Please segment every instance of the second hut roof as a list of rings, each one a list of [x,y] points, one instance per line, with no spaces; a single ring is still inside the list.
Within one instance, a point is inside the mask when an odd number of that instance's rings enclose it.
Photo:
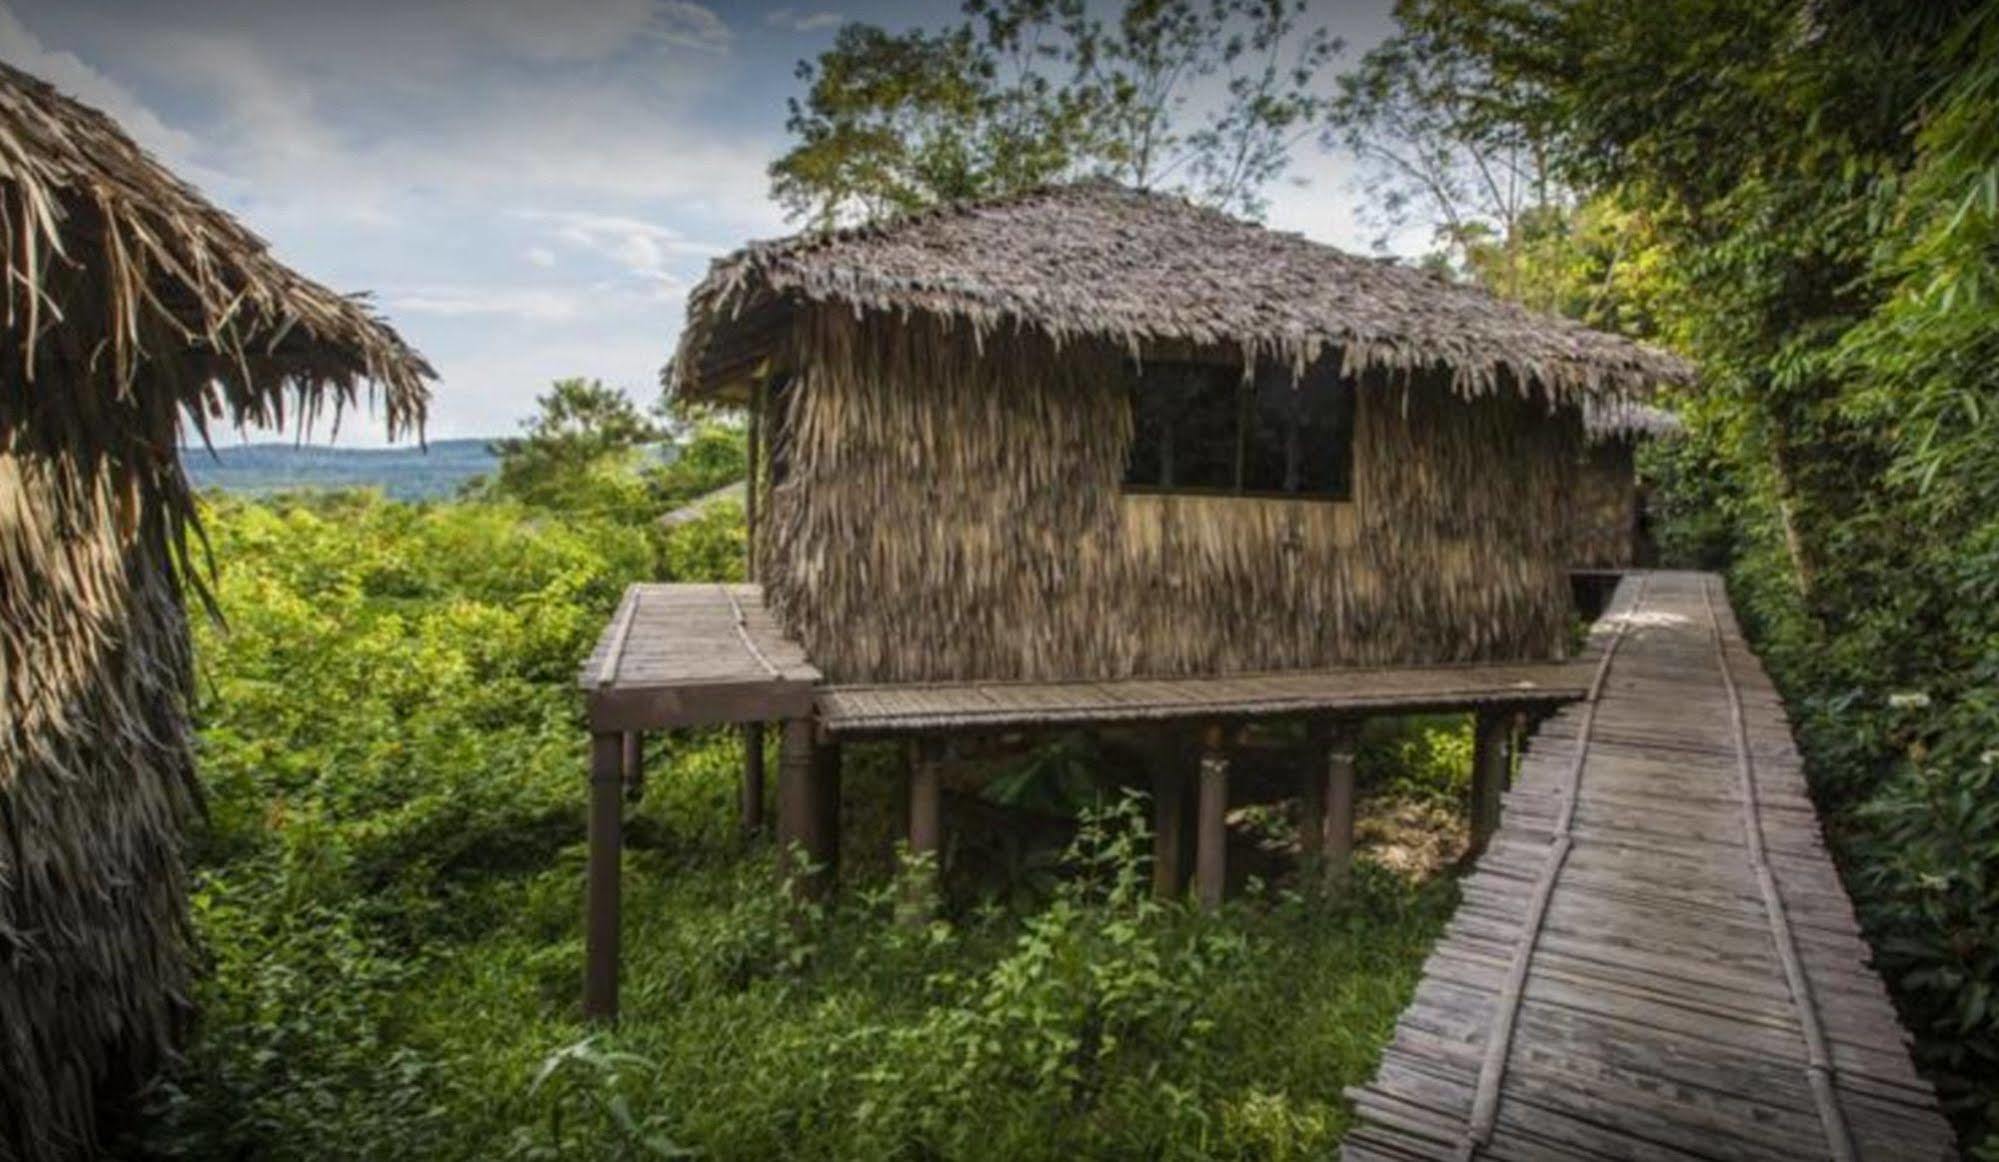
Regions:
[[[432,369],[362,302],[329,290],[277,261],[263,241],[144,152],[111,118],[30,75],[0,64],[0,260],[8,276],[5,313],[16,365],[6,373],[32,392],[170,390],[198,426],[214,416],[272,426],[283,425],[288,395],[305,415],[354,401],[363,382],[382,391],[391,436],[422,427]],[[53,375],[38,366],[52,348],[87,353],[88,378],[73,355]]]
[[[925,312],[968,325],[977,336],[1010,327],[1043,332],[1057,342],[1109,339],[1135,352],[1158,343],[1235,347],[1247,358],[1303,368],[1330,350],[1339,352],[1345,370],[1447,371],[1457,392],[1470,396],[1532,381],[1562,400],[1595,395],[1643,398],[1659,385],[1691,383],[1693,368],[1678,356],[1525,307],[1423,271],[1362,257],[1167,196],[1091,180],[1000,200],[950,205],[887,223],[755,243],[716,261],[689,299],[687,325],[665,377],[671,390],[694,399],[719,395],[773,349],[793,306],[801,302],[838,303],[873,312]]]

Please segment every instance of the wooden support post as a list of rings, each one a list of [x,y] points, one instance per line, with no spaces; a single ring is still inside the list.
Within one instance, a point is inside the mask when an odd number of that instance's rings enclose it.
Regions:
[[[755,834],[764,828],[765,773],[765,727],[760,721],[743,725],[744,766],[740,790],[740,820],[744,833]]]
[[[935,911],[941,873],[942,819],[942,779],[945,751],[943,743],[936,738],[919,738],[909,744],[908,785],[908,846],[911,856],[929,860],[925,874],[911,885],[911,897],[906,903],[905,918],[915,921],[927,920]]]
[[[1503,712],[1481,711],[1476,716],[1475,725],[1471,813],[1471,850],[1473,854],[1482,852],[1499,825],[1502,796],[1511,779],[1513,715]]]
[[[627,732],[622,735],[621,763],[624,797],[628,802],[637,803],[643,796],[645,781],[643,761],[644,735],[639,732]]]
[[[1344,890],[1350,881],[1354,849],[1355,757],[1358,738],[1358,723],[1340,723],[1330,732],[1324,753],[1326,810],[1323,821],[1322,867],[1326,885],[1330,890]]]
[[[1196,889],[1200,904],[1207,909],[1218,909],[1223,898],[1226,881],[1226,815],[1228,804],[1228,760],[1224,747],[1225,732],[1220,724],[1209,726],[1204,733],[1199,770],[1196,867]]]
[[[816,837],[821,818],[814,759],[813,726],[809,719],[792,719],[784,722],[779,762],[777,801],[777,842],[781,872],[797,893],[804,894],[812,888],[812,883],[802,882],[797,875],[801,862],[815,866],[820,860]]]
[[[941,848],[942,830],[942,775],[944,748],[939,740],[924,738],[911,743],[908,841],[911,852],[917,854],[937,854]]]
[[[815,786],[815,805],[817,810],[812,849],[813,861],[824,868],[823,887],[828,892],[837,884],[841,844],[842,756],[840,743],[821,739],[813,748],[813,775]]]
[[[1325,760],[1332,731],[1331,723],[1321,719],[1310,723],[1303,757],[1300,793],[1299,848],[1301,865],[1316,873],[1324,858],[1327,836],[1328,781]]]
[[[622,823],[625,737],[612,732],[592,734],[589,797],[583,1008],[588,1020],[615,1021],[618,1010]]]
[[[1154,803],[1154,835],[1152,876],[1154,896],[1163,900],[1178,898],[1183,888],[1182,871],[1185,849],[1186,782],[1183,769],[1172,755],[1162,754],[1156,757],[1152,780]]]

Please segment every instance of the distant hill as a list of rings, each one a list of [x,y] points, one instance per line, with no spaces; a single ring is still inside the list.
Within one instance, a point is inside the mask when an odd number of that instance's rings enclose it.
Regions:
[[[414,446],[366,449],[275,443],[236,445],[218,444],[213,455],[203,447],[183,448],[183,460],[194,487],[248,495],[261,495],[296,489],[332,490],[376,487],[393,499],[407,501],[451,498],[469,478],[496,471],[497,460],[488,452],[488,439],[433,440],[425,449]]]

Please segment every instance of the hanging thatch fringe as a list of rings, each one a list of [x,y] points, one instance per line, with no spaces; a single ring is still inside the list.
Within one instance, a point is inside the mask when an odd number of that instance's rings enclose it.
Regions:
[[[364,387],[381,390],[393,433],[421,425],[429,368],[361,305],[306,280],[271,259],[263,243],[148,158],[109,119],[19,72],[0,65],[0,305],[7,341],[0,363],[0,1162],[92,1157],[99,1102],[125,1097],[174,1045],[188,1007],[190,958],[180,834],[196,800],[187,712],[191,680],[181,583],[199,578],[188,554],[194,508],[177,456],[184,417],[205,437],[210,422],[283,426],[357,403]]]
[[[1642,503],[1638,487],[1635,456],[1637,445],[1643,440],[1674,435],[1684,427],[1676,415],[1657,407],[1636,403],[1588,400],[1581,411],[1587,442],[1571,502],[1574,543],[1570,564],[1582,568],[1627,568],[1640,563],[1640,519]]]
[[[933,315],[907,320],[828,307],[804,311],[784,362],[797,370],[781,416],[784,477],[774,482],[758,552],[768,600],[830,680],[844,682],[1172,675],[1342,665],[1552,657],[1564,649],[1568,609],[1566,504],[1582,441],[1578,411],[1511,394],[1459,401],[1439,374],[1402,382],[1372,371],[1357,386],[1353,503],[1123,495],[1120,486],[1132,430],[1116,343],[1075,339],[1059,355],[1050,336],[1010,331],[986,334],[983,349]]]
[[[1620,440],[1673,435],[1683,430],[1683,424],[1677,415],[1662,408],[1627,400],[1591,399],[1584,402],[1583,419],[1586,434],[1591,442],[1607,442]]]
[[[1690,366],[1673,355],[1398,265],[1362,259],[1168,196],[1089,181],[990,202],[957,204],[888,223],[754,244],[717,261],[689,299],[688,321],[666,378],[671,390],[693,399],[729,391],[759,360],[780,348],[788,317],[799,303],[840,303],[853,313],[926,314],[968,325],[975,350],[993,337],[1033,331],[1061,348],[1082,341],[1107,342],[1132,355],[1163,344],[1232,348],[1244,362],[1301,370],[1336,350],[1349,377],[1371,370],[1442,377],[1464,398],[1531,389],[1549,404],[1595,395],[1642,398],[1662,383],[1689,383]]]

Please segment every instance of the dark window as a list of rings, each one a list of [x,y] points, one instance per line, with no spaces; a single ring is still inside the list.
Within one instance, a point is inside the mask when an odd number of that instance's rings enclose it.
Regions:
[[[1157,487],[1202,490],[1233,490],[1236,470],[1234,441],[1217,439],[1217,433],[1235,430],[1240,399],[1240,371],[1223,366],[1185,363],[1158,363],[1129,371],[1137,429],[1126,482]]]
[[[1327,364],[1321,364],[1296,383],[1281,369],[1262,369],[1252,383],[1245,383],[1239,368],[1211,364],[1157,363],[1127,366],[1136,429],[1125,481],[1133,489],[1346,499],[1350,496],[1354,390]]]

